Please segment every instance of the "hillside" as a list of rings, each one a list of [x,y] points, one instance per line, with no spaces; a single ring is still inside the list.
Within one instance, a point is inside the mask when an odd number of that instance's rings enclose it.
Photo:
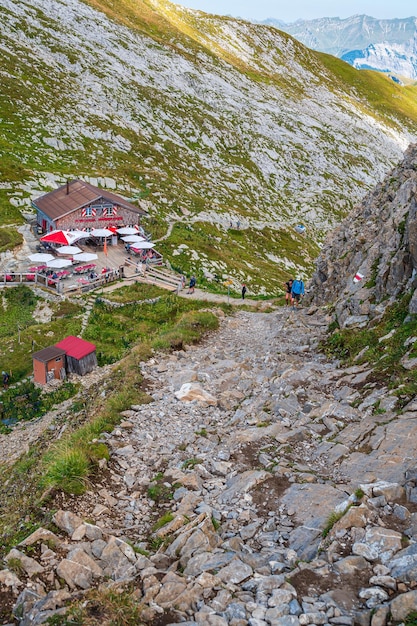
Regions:
[[[18,208],[29,209],[30,199],[72,177],[83,177],[94,183],[110,186],[150,211],[146,226],[157,239],[166,234],[169,223],[175,223],[170,236],[158,247],[178,270],[197,273],[199,283],[212,283],[214,274],[249,283],[252,293],[275,293],[286,276],[300,269],[310,274],[321,242],[327,233],[399,158],[409,142],[416,139],[417,106],[416,87],[402,88],[381,76],[357,72],[344,63],[308,50],[289,36],[273,28],[187,10],[166,1],[119,2],[116,11],[111,0],[78,1],[37,0],[30,5],[22,1],[0,0],[3,16],[0,27],[3,44],[0,53],[4,96],[1,101],[0,146],[2,165],[0,204],[3,224],[21,220]],[[292,227],[301,221],[307,228],[307,238],[296,234]]]

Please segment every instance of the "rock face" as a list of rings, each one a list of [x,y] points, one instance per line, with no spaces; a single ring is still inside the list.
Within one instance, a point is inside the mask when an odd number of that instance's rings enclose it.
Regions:
[[[152,625],[158,618],[191,625],[260,626],[321,624],[386,626],[390,614],[402,617],[416,607],[417,537],[415,442],[417,435],[417,404],[410,404],[403,416],[394,413],[396,397],[383,389],[388,408],[382,425],[373,408],[379,397],[374,388],[365,388],[369,370],[363,366],[343,368],[316,352],[317,345],[329,321],[323,310],[293,311],[288,308],[266,313],[239,312],[230,318],[221,318],[221,329],[202,344],[141,364],[155,402],[124,411],[119,427],[101,437],[112,451],[108,465],[91,490],[78,499],[62,497],[63,508],[54,513],[54,531],[40,528],[7,553],[0,575],[0,605],[9,602],[20,626],[41,624],[54,615],[64,613],[68,601],[88,602],[89,589],[132,589],[143,610],[143,623]],[[187,383],[198,383],[216,402],[180,399],[176,393]]]
[[[342,326],[364,326],[372,319],[380,317],[387,306],[395,301],[402,292],[409,291],[413,293],[409,307],[411,313],[417,313],[417,194],[417,145],[412,145],[406,152],[403,160],[374,191],[366,197],[328,238],[317,263],[317,269],[310,283],[308,298],[315,303],[331,302],[335,303],[337,319]]]

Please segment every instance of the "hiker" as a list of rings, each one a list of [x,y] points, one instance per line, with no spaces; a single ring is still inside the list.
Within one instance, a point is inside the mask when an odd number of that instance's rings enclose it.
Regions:
[[[8,389],[10,376],[7,372],[3,371],[2,370],[3,383],[3,387],[4,389]]]
[[[189,284],[189,288],[187,292],[187,294],[193,294],[195,289],[196,281],[196,279],[194,275],[193,275],[190,280]]]
[[[241,290],[242,296],[243,301],[245,298],[245,296],[247,289],[245,284],[243,284],[242,287],[242,292]]]
[[[304,283],[301,278],[302,277],[297,277],[295,281],[293,281],[291,289],[291,301],[293,309],[298,308],[301,299],[304,295]]]
[[[291,277],[289,280],[284,283],[286,291],[285,290],[285,294],[286,306],[287,306],[291,305],[292,299],[291,295],[293,280]]]

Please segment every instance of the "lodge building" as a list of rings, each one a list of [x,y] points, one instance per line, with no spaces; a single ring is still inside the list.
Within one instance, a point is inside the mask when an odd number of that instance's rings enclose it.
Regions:
[[[122,226],[139,226],[141,216],[147,215],[146,211],[136,206],[114,193],[94,186],[82,180],[73,180],[68,182],[55,190],[44,195],[32,201],[32,205],[37,214],[37,226],[44,233],[56,230],[84,230],[88,231],[98,228],[118,228]]]

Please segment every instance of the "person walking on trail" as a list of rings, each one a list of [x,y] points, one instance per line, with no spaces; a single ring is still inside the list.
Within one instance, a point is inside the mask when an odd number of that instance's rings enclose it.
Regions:
[[[3,371],[2,370],[3,387],[4,389],[8,389],[9,384],[10,376],[7,372]]]
[[[286,306],[287,306],[291,305],[292,301],[292,297],[291,295],[293,280],[291,277],[289,280],[284,283],[286,291],[285,290],[285,294]]]
[[[241,290],[242,296],[243,301],[245,299],[245,295],[247,291],[246,285],[244,283],[242,286],[242,292]]]
[[[188,288],[187,294],[193,294],[195,289],[196,283],[196,279],[194,275],[193,275],[190,280],[189,285],[189,290]]]
[[[301,278],[302,277],[297,277],[295,281],[293,281],[291,291],[291,301],[294,309],[299,307],[300,301],[304,294],[304,283]]]

